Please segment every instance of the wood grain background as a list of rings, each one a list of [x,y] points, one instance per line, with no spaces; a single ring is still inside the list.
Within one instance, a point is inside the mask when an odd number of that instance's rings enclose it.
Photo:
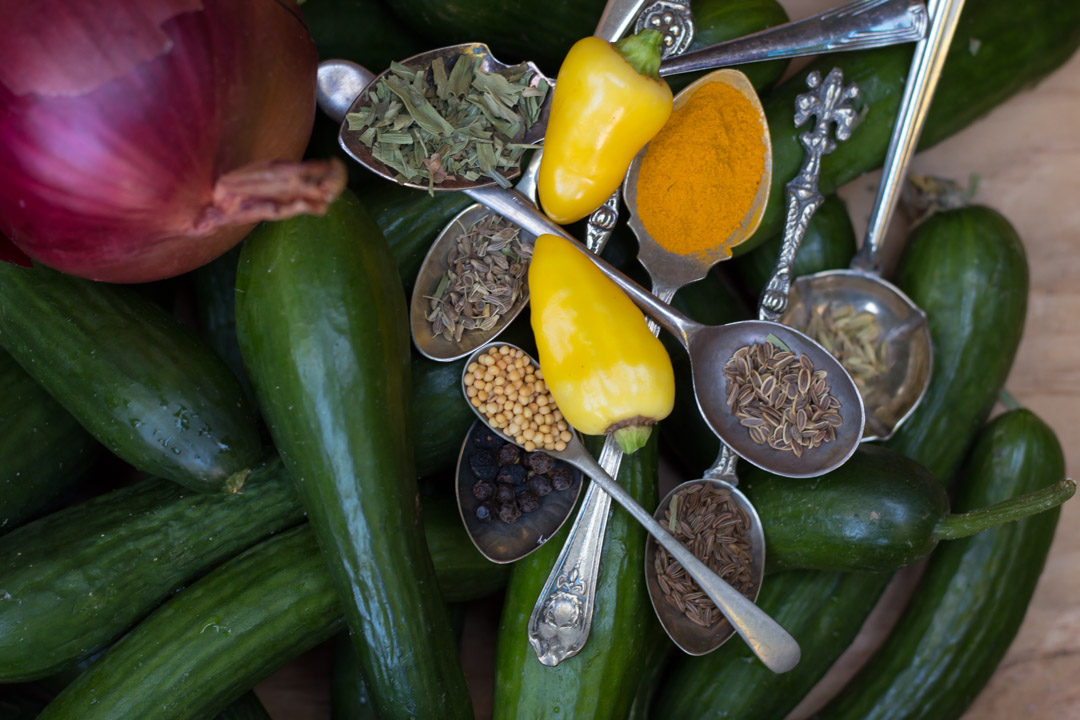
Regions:
[[[1043,82],[1018,95],[966,130],[914,159],[912,171],[965,181],[974,173],[980,178],[976,200],[1000,210],[1017,228],[1027,248],[1031,274],[1031,295],[1023,341],[1007,387],[1020,403],[1036,412],[1056,430],[1065,448],[1068,473],[1075,475],[1080,467],[1080,219],[1077,174],[1080,169],[1080,133],[1076,131],[1080,108],[1080,58],[1079,54]],[[1064,508],[1049,559],[1020,632],[988,686],[965,715],[964,720],[1012,720],[1023,717],[1045,720],[1075,720],[1080,714],[1080,582],[1080,500],[1073,499]],[[325,680],[329,667],[325,646],[307,654],[259,685],[257,691],[275,720],[321,720],[329,717]],[[799,720],[825,701],[866,656],[895,615],[917,570],[900,575],[854,645],[788,720]],[[484,716],[490,703],[490,644],[483,638],[497,620],[478,613],[468,619],[475,632],[464,652],[474,684],[478,714]],[[858,229],[864,228],[876,188],[876,176],[866,176],[842,189]],[[837,3],[820,0],[780,0],[795,20]]]

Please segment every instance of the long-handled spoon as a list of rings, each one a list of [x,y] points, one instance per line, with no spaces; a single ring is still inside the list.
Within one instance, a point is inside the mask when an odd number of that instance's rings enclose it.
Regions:
[[[836,147],[831,137],[833,126],[840,141],[849,137],[856,120],[856,114],[850,103],[858,94],[854,85],[844,87],[840,70],[834,69],[824,81],[815,72],[809,77],[810,92],[799,96],[796,101],[795,126],[800,127],[813,118],[818,118],[815,128],[800,137],[807,154],[799,173],[786,184],[787,216],[781,248],[772,276],[763,293],[759,308],[759,319],[776,320],[776,308],[785,305],[792,264],[813,213],[823,200],[817,186],[821,157]],[[698,479],[680,483],[662,499],[654,515],[660,521],[667,512],[674,518],[692,494],[708,491],[718,493],[732,508],[731,528],[734,546],[740,544],[738,536],[747,544],[743,566],[739,568],[744,593],[752,600],[756,600],[764,576],[766,551],[763,531],[759,516],[748,498],[738,489],[737,458],[728,445],[721,441],[721,450],[715,463]],[[657,545],[649,539],[646,546],[645,561],[646,581],[654,611],[673,642],[689,655],[703,655],[715,649],[731,637],[733,630],[727,622],[709,623],[699,617],[696,623],[689,614],[673,606],[667,599],[657,566]],[[641,227],[638,232],[643,249],[649,245],[655,286],[661,284],[671,261]],[[628,188],[634,174],[632,170],[627,180]]]
[[[580,469],[626,510],[665,548],[675,557],[714,603],[761,661],[774,672],[786,672],[797,664],[801,655],[797,642],[774,620],[730,585],[721,579],[675,539],[651,514],[639,505],[629,493],[610,476],[588,452],[575,433],[563,451],[548,451],[551,455]],[[556,626],[571,619],[581,610],[572,595],[562,603],[555,603],[548,607],[552,617],[547,625]],[[487,423],[487,418],[474,407],[477,416],[494,431],[508,441],[514,441]],[[475,351],[474,358],[485,351],[486,347]],[[463,378],[463,393],[467,389]],[[537,363],[529,358],[535,368]]]
[[[928,36],[917,44],[884,167],[883,174],[865,238],[849,269],[819,273],[798,279],[791,290],[790,304],[783,316],[783,321],[796,327],[807,328],[813,315],[838,307],[872,315],[879,329],[877,344],[881,348],[880,365],[866,378],[863,396],[867,409],[865,440],[888,438],[914,410],[926,392],[932,369],[932,348],[926,316],[903,292],[880,277],[880,259],[885,233],[899,197],[902,182],[912,156],[963,5],[962,0],[931,0],[929,6],[931,24]]]

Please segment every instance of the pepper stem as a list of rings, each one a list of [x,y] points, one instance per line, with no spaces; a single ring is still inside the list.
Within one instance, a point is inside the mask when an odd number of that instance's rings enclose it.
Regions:
[[[615,48],[638,73],[654,79],[659,80],[659,68],[661,61],[663,36],[660,32],[647,27],[636,34],[625,37],[613,44]]]
[[[986,529],[1031,516],[1060,505],[1073,496],[1076,490],[1076,482],[1069,478],[1065,478],[1057,483],[998,503],[964,513],[947,515],[939,521],[933,532],[934,540],[950,540],[968,537]]]
[[[637,451],[647,443],[652,430],[652,425],[632,425],[619,428],[613,431],[614,438],[622,450],[625,454],[631,454]]]

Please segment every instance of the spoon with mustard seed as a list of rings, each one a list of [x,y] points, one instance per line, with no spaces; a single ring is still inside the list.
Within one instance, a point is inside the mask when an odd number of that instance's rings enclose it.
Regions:
[[[787,672],[799,662],[801,652],[795,639],[768,615],[699,560],[602,468],[588,452],[575,431],[567,431],[570,439],[545,433],[540,446],[553,457],[579,469],[632,515],[660,545],[676,559],[763,663],[774,672]],[[530,419],[499,418],[475,392],[470,395],[469,387],[476,385],[478,376],[483,377],[485,368],[492,368],[493,379],[501,372],[509,373],[510,369],[531,369],[533,376],[542,381],[538,363],[519,348],[505,344],[493,343],[476,350],[468,359],[462,378],[462,390],[478,418],[492,430],[506,440],[524,446],[525,430],[531,430],[535,439],[537,429],[526,423]],[[581,610],[581,597],[568,591],[548,606],[547,611],[551,616],[544,625],[557,635],[561,626],[570,625]],[[542,403],[553,406],[548,414],[555,412],[553,398]],[[500,369],[499,359],[505,360]]]

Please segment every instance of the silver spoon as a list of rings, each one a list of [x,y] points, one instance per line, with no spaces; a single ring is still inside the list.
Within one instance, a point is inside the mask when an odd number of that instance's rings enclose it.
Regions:
[[[736,65],[763,59],[805,56],[830,51],[863,49],[918,40],[926,34],[926,12],[921,0],[854,0],[846,5],[803,20],[774,27],[747,37],[721,43],[693,53],[694,62],[690,63],[682,56],[671,57],[661,63],[660,74],[665,75]],[[438,57],[449,63],[464,55],[474,55],[485,72],[504,72],[512,68],[493,57],[488,47],[481,43],[466,43],[426,51],[400,62],[410,69],[428,69]],[[339,141],[346,152],[362,165],[384,178],[396,181],[394,172],[374,157],[370,148],[360,141],[361,131],[351,129],[344,123],[339,134]],[[470,182],[456,175],[434,185],[435,190],[464,190],[498,185],[494,179],[482,177]],[[526,130],[520,142],[530,144],[541,143],[546,126],[551,94],[549,93],[538,121]],[[552,83],[532,62],[525,62],[512,67],[533,72],[529,84]],[[370,105],[369,92],[372,82],[356,97],[348,112],[355,112]],[[429,185],[419,182],[402,182],[409,187],[427,190]],[[504,180],[510,181],[518,174],[519,168],[503,172]],[[391,71],[387,70],[375,79],[380,79]]]
[[[871,215],[866,236],[849,269],[825,272],[801,278],[792,286],[790,304],[782,321],[803,329],[809,325],[811,314],[829,307],[848,307],[873,314],[880,329],[879,341],[884,350],[883,369],[867,381],[864,399],[868,410],[864,440],[887,439],[912,414],[928,388],[932,366],[932,346],[926,316],[902,291],[880,277],[880,259],[885,233],[899,197],[901,184],[913,154],[963,5],[962,0],[929,0],[931,24],[928,36],[917,45],[885,162],[882,179]]]
[[[812,73],[809,82],[812,92],[799,96],[796,101],[795,126],[800,127],[813,118],[819,118],[815,128],[800,137],[808,155],[800,171],[786,186],[788,213],[780,253],[771,278],[763,293],[759,307],[759,319],[776,320],[776,307],[785,305],[792,265],[812,215],[824,200],[816,186],[821,157],[836,146],[830,138],[833,125],[840,140],[848,138],[857,118],[850,102],[858,95],[854,85],[844,88],[840,70],[834,69],[823,83],[818,73]],[[717,461],[699,479],[686,481],[672,488],[658,506],[654,516],[662,522],[666,511],[674,516],[690,493],[700,492],[705,488],[721,492],[745,523],[736,523],[749,545],[744,594],[755,602],[764,576],[766,548],[761,520],[751,502],[738,488],[737,459],[729,446],[722,441]],[[649,540],[646,546],[644,570],[651,603],[659,620],[673,642],[689,655],[703,655],[722,645],[734,633],[729,623],[721,622],[710,625],[695,622],[667,601],[658,577],[656,544]],[[680,258],[665,252],[638,223],[634,228],[643,250],[648,247],[655,284],[660,285],[673,262]],[[628,198],[635,173],[633,168],[627,178]],[[760,219],[760,214],[748,234],[752,233]]]
[[[679,561],[690,575],[717,606],[759,659],[774,672],[786,672],[797,664],[801,655],[797,642],[778,624],[763,611],[715,574],[682,545],[659,523],[620,485],[612,478],[588,452],[575,432],[563,451],[547,451],[554,457],[578,468],[628,511],[651,535]],[[571,621],[580,610],[573,595],[569,595],[564,603],[555,603],[548,607],[552,617],[547,625],[556,629],[564,622]],[[479,419],[507,440],[514,441],[489,424],[481,412],[473,408]],[[470,360],[484,352],[487,347],[476,350]],[[534,358],[529,358],[533,365],[539,367]],[[464,376],[461,390],[466,391]]]
[[[610,507],[610,497],[595,485],[590,485],[573,523],[572,527],[540,593],[529,618],[527,635],[540,663],[553,667],[581,651],[590,636],[601,559]],[[658,14],[659,5],[655,4],[636,18],[635,31],[647,25],[665,34],[663,57],[684,51],[693,38],[693,20],[689,5],[666,2],[663,13]],[[585,230],[585,246],[591,252],[600,254],[618,222],[620,195],[618,188],[608,200],[588,217]],[[600,452],[598,462],[613,477],[617,477],[623,454],[614,437],[608,436]],[[551,608],[572,598],[580,610],[571,621],[553,627]]]

